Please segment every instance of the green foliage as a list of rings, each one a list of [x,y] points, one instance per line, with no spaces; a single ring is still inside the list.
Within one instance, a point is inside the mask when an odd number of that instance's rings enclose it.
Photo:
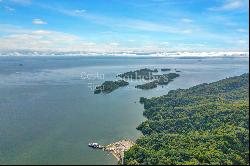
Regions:
[[[152,79],[155,79],[152,81],[141,85],[137,85],[135,88],[143,89],[146,90],[155,88],[159,85],[167,85],[176,78],[180,76],[179,74],[173,73],[168,73],[170,74],[156,75],[152,75]]]
[[[156,69],[152,70],[147,68],[143,69],[142,69],[134,71],[127,72],[119,75],[118,76],[124,79],[143,79],[147,80],[152,79],[152,75],[153,73],[157,73],[159,71]]]
[[[100,86],[96,87],[95,91],[93,92],[96,94],[100,94],[101,92],[104,93],[110,93],[115,90],[119,88],[119,87],[123,87],[129,85],[129,83],[123,80],[118,80],[120,81],[106,81]]]
[[[171,69],[169,68],[162,68],[161,70],[162,72],[171,71]]]
[[[143,103],[145,108],[144,115],[149,119],[137,127],[145,135],[136,141],[136,145],[125,153],[124,163],[129,165],[133,163],[140,164],[155,165],[168,165],[172,164],[177,165],[204,165],[208,164],[243,165],[249,163],[249,74],[245,74],[240,76],[229,78],[213,83],[199,85],[185,90],[179,89],[174,91],[170,91],[167,95],[151,99],[141,98],[139,102]]]
[[[135,88],[147,90],[148,89],[152,89],[157,87],[158,83],[158,81],[156,80],[154,81],[140,85],[135,86]]]
[[[171,73],[160,75],[153,75],[153,74],[158,72],[158,70],[156,69],[152,70],[152,69],[145,68],[145,69],[136,70],[134,71],[130,71],[119,75],[117,76],[123,78],[121,79],[129,80],[133,79],[140,80],[151,80],[153,81],[144,84],[135,86],[135,88],[147,90],[147,89],[151,89],[155,88],[159,85],[166,85],[174,79],[180,76],[179,74],[175,73]],[[171,69],[160,69],[163,71],[168,71]],[[99,93],[101,92],[97,88],[96,92]]]

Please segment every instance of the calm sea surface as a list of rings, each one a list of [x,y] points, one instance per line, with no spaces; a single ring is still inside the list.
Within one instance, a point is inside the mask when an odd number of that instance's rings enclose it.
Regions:
[[[87,144],[90,142],[97,142],[105,145],[121,139],[128,139],[135,140],[142,135],[135,129],[141,122],[145,120],[142,115],[143,107],[138,101],[141,96],[147,97],[160,96],[173,89],[186,88],[202,83],[207,83],[216,81],[227,77],[239,75],[248,72],[248,58],[214,58],[192,59],[170,58],[114,58],[108,57],[104,58],[100,57],[0,57],[0,164],[116,164],[115,158],[110,154],[88,148]],[[135,90],[134,86],[143,82],[131,82],[129,86],[124,88],[119,89],[110,94],[104,95],[93,95],[93,88],[105,80],[115,80],[117,74],[146,67],[151,68],[169,68],[181,70],[181,76],[167,86],[145,91],[136,89]]]

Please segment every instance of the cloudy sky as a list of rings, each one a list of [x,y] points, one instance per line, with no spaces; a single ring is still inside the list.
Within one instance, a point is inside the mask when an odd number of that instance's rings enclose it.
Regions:
[[[0,0],[0,50],[11,49],[53,50],[66,51],[131,51],[136,50],[153,51],[157,50],[170,51],[180,50],[201,51],[226,51],[230,50],[239,51],[248,51],[249,25],[249,5],[248,0],[142,0],[39,0]]]

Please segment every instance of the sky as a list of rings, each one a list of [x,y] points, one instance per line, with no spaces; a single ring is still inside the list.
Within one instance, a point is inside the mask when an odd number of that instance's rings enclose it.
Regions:
[[[130,51],[144,51],[148,52],[153,51],[249,51],[249,5],[248,0],[142,0],[0,0],[0,50],[29,50],[73,51],[108,52]]]

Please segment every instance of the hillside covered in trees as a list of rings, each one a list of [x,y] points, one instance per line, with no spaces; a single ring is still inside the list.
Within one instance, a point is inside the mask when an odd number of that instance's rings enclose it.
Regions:
[[[145,135],[136,141],[136,145],[125,153],[124,163],[128,165],[133,165],[144,164],[148,165],[157,164],[170,164],[179,165],[189,164],[193,165],[198,164],[214,164],[238,164],[240,165],[249,163],[249,74],[243,74],[243,75],[226,79],[210,84],[203,84],[184,90],[180,89],[178,90],[170,91],[167,95],[150,99],[142,98],[139,101],[144,104],[145,109],[144,114],[148,120],[142,123],[138,128]]]

